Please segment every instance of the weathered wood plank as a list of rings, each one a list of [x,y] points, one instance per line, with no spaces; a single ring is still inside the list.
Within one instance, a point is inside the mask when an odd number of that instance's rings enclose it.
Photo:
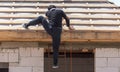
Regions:
[[[65,3],[61,4],[63,3],[59,3],[55,2],[57,3],[52,3],[52,4],[58,6],[56,7],[65,8],[82,8],[80,7],[85,8],[119,8],[115,5],[111,4],[106,4],[108,3],[104,4],[105,3],[101,4],[95,4],[97,3],[93,4],[87,4],[73,3]],[[4,3],[0,3],[0,6],[3,7],[34,7],[47,8],[50,4],[51,3],[39,3],[35,2],[37,3],[21,3],[23,4],[19,3],[13,3],[15,4],[11,3],[8,4]]]
[[[78,42],[76,43],[83,42],[120,42],[120,31],[93,31],[86,30],[82,31],[63,31],[62,38],[62,42],[66,43],[73,42]],[[48,43],[46,42],[51,42],[51,38],[45,31],[41,30],[0,30],[0,41],[35,41],[44,42]]]
[[[90,15],[86,14],[87,15],[83,14],[72,14],[74,15],[70,14],[72,15],[68,14],[68,17],[71,19],[103,19],[101,20],[105,19],[103,20],[107,19],[105,20],[111,19],[109,20],[113,20],[117,19],[115,20],[120,19],[120,16],[113,15],[111,14],[107,15],[103,14],[94,15]],[[38,14],[31,14],[33,13],[29,14],[25,13],[27,14],[21,14],[17,13],[19,14],[1,14],[0,17],[1,18],[5,19],[10,18],[15,18],[13,19],[20,18],[26,18],[30,19],[31,18],[35,18],[39,16]],[[41,14],[39,15],[45,16],[45,14]]]
[[[103,9],[99,10],[101,9],[96,10],[98,9],[94,10],[96,9],[87,10],[89,9],[76,9],[78,10],[70,9],[65,9],[63,10],[67,13],[96,13],[94,14],[98,13],[111,14],[120,14],[120,9],[115,10],[111,9],[105,10]],[[2,13],[6,12],[7,13],[15,12],[15,13],[20,12],[23,13],[21,12],[30,13],[38,13],[36,12],[43,13],[44,13],[48,10],[46,9],[37,9],[25,8],[22,8],[18,9],[1,9],[0,12]]]
[[[108,20],[91,20],[93,21],[87,20],[72,20],[71,18],[70,23],[72,25],[99,25],[103,26],[101,25],[112,26],[119,26],[119,21],[115,20],[116,21]],[[29,19],[18,19],[14,20],[5,19],[1,20],[0,19],[0,24],[4,24],[9,25],[9,24],[14,25],[19,25],[23,23],[27,23],[31,20]],[[64,20],[63,25],[67,23],[65,22]]]

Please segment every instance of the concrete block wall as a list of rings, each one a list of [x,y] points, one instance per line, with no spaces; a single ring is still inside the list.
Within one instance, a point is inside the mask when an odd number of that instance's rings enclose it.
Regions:
[[[0,48],[0,62],[18,62],[18,49],[16,48],[8,49],[10,48]]]
[[[39,46],[37,42],[2,42],[0,46],[0,63],[9,63],[9,72],[44,72],[44,48],[41,47],[37,47]]]
[[[23,48],[19,48],[19,58],[18,62],[11,62],[9,65],[9,72],[44,72],[44,49],[42,48],[33,48],[27,47],[29,48],[25,48],[21,47]]]
[[[120,72],[120,49],[118,48],[96,48],[95,55],[95,72]]]

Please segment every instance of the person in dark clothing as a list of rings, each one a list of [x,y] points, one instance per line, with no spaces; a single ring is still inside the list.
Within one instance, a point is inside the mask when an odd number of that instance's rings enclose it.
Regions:
[[[67,27],[71,30],[74,29],[70,26],[70,22],[69,19],[66,15],[63,10],[56,8],[56,6],[54,5],[49,5],[48,8],[48,12],[47,10],[46,15],[48,19],[48,21],[42,16],[40,16],[37,18],[33,20],[28,23],[23,25],[24,27],[24,28],[28,29],[28,27],[32,25],[36,25],[40,23],[41,25],[42,23],[42,25],[46,31],[52,38],[53,53],[53,68],[58,68],[58,62],[59,48],[61,40],[62,26],[62,18],[64,18],[66,22]]]

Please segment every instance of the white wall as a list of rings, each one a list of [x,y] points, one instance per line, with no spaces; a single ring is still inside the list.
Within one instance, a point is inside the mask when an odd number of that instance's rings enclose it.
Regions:
[[[120,72],[120,49],[118,48],[96,48],[95,57],[95,72]]]
[[[44,48],[40,47],[37,46],[39,46],[38,44],[40,43],[36,42],[1,42],[0,47],[0,62],[7,63],[9,63],[9,72],[44,72]]]
[[[10,62],[9,67],[9,72],[44,72],[44,49],[42,48],[33,48],[27,47],[29,48],[19,48],[19,50],[18,55],[19,53],[18,59],[19,57],[18,62]]]

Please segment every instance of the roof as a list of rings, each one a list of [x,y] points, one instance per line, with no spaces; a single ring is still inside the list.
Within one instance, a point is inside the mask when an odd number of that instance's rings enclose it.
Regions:
[[[44,17],[47,10],[48,5],[53,4],[60,8],[62,8],[67,14],[70,19],[71,25],[73,25],[75,29],[74,33],[75,32],[79,32],[77,34],[84,32],[89,36],[91,32],[95,33],[95,37],[96,35],[96,33],[102,32],[103,34],[107,32],[111,33],[111,32],[116,34],[116,32],[118,33],[120,29],[120,8],[112,3],[106,0],[70,0],[66,1],[62,0],[0,0],[0,28],[2,36],[0,36],[0,40],[3,41],[21,41],[20,39],[24,39],[22,41],[42,41],[38,38],[43,38],[43,34],[41,37],[39,37],[38,32],[42,30],[44,34],[43,27],[41,26],[32,26],[31,25],[30,30],[25,30],[22,26],[23,23],[26,23],[42,14]],[[63,22],[64,26],[63,27],[64,30],[68,32],[68,36],[70,33],[65,25],[65,22]],[[76,40],[81,41],[81,39],[78,34]],[[94,38],[88,38],[85,40],[89,41],[88,40],[94,39]],[[110,35],[108,34],[109,35],[104,34],[106,35],[105,38],[103,37],[104,40],[106,40],[106,37]],[[119,36],[120,35],[117,35],[117,39],[113,39],[115,40],[118,40]],[[65,39],[62,41],[69,41],[69,39]],[[25,37],[21,36],[25,33]],[[30,36],[33,34],[33,35],[35,34],[35,36]],[[95,39],[96,40],[100,40],[96,38]],[[33,31],[30,34],[29,32]],[[18,33],[22,33],[23,34],[18,34]],[[74,38],[73,36],[73,40],[75,40]],[[43,41],[47,41],[44,39]],[[64,38],[66,37],[61,37]],[[47,40],[49,41],[48,38]],[[101,37],[100,39],[102,39]],[[107,40],[109,40],[108,38]],[[29,35],[26,35],[27,34]],[[2,37],[3,36],[5,37]],[[71,37],[70,38],[71,40]]]

